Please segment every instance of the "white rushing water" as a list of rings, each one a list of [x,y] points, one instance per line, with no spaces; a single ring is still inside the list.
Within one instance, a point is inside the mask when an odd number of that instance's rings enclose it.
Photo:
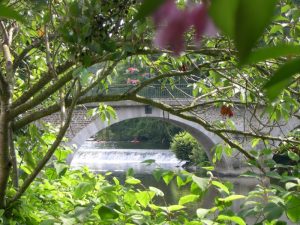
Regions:
[[[75,154],[70,167],[79,168],[83,166],[87,166],[94,171],[125,171],[129,169],[129,168],[133,168],[135,172],[141,172],[145,173],[150,172],[157,167],[160,167],[166,169],[175,169],[181,166],[182,162],[177,159],[172,151],[163,149],[101,149],[99,144],[91,142],[86,142]],[[141,162],[150,159],[155,160],[155,163],[150,165]]]

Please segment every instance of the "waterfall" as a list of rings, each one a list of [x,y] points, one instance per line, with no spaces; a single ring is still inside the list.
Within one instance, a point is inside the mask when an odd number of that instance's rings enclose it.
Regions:
[[[166,169],[173,169],[180,166],[181,162],[175,157],[174,153],[170,150],[143,149],[105,149],[93,148],[91,144],[84,146],[77,151],[75,155],[71,164],[71,167],[75,168],[79,168],[83,166],[88,166],[91,170],[98,171],[125,171],[130,168],[132,168],[138,172],[150,172],[157,167],[160,167]],[[151,165],[148,165],[142,162],[149,159],[155,160],[155,163]]]

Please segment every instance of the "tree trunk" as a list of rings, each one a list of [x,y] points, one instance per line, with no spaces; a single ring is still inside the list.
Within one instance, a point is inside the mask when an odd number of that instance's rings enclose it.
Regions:
[[[0,119],[0,209],[1,209],[5,208],[6,192],[7,185],[9,177],[11,164],[10,160],[9,151],[9,122],[8,118],[9,110],[9,96],[7,92],[7,87],[4,87],[2,84],[2,89]]]

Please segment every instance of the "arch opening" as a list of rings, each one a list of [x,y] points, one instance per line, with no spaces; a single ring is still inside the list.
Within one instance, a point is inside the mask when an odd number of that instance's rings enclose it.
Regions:
[[[137,118],[152,118],[165,121],[179,127],[184,130],[191,134],[203,147],[206,154],[211,162],[213,155],[213,150],[214,146],[220,142],[220,139],[215,135],[207,131],[202,127],[200,125],[190,121],[185,120],[176,116],[169,114],[159,109],[153,108],[152,115],[145,114],[144,107],[129,107],[127,108],[117,108],[116,110],[118,118],[109,122],[111,123],[104,122],[97,118],[82,129],[75,135],[69,143],[70,146],[75,146],[78,148],[74,149],[74,153],[75,153],[86,140],[93,136],[98,132],[114,124],[127,120]],[[230,168],[227,159],[223,156],[216,166],[216,170],[227,170]],[[68,162],[71,162],[74,154],[72,155],[68,158]]]

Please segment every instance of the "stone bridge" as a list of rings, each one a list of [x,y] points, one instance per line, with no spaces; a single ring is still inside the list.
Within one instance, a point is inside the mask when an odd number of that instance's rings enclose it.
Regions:
[[[74,149],[74,154],[79,147],[89,138],[93,136],[98,132],[108,127],[113,124],[130,119],[148,117],[166,121],[178,126],[193,135],[202,145],[209,159],[212,160],[213,154],[213,150],[215,145],[222,142],[218,136],[208,131],[198,124],[184,119],[157,108],[142,104],[129,101],[122,101],[118,102],[105,103],[114,107],[117,115],[117,119],[111,119],[109,124],[107,121],[102,121],[99,117],[89,118],[87,116],[87,111],[88,109],[97,107],[97,104],[90,104],[78,107],[73,114],[72,120],[66,136],[70,139],[68,144]],[[242,155],[235,152],[233,156],[229,158],[224,154],[216,166],[216,172],[226,175],[235,175],[240,173],[245,170],[245,161]],[[250,117],[249,112],[242,108],[236,108],[235,106],[233,120],[237,129],[242,130],[249,131],[250,127],[246,119]],[[199,112],[201,117],[211,122],[222,119],[219,108],[210,107]],[[282,132],[287,132],[293,129],[297,125],[299,124],[299,120],[295,119],[291,119],[288,123],[277,129],[270,131],[272,135],[282,136]],[[58,124],[60,120],[58,112],[46,118],[45,120],[53,124]],[[169,100],[168,104],[174,105],[178,104],[179,101]],[[248,142],[241,137],[234,137],[243,143]],[[258,122],[255,125],[255,121],[251,121],[251,126],[261,126]],[[69,162],[70,163],[74,155],[70,155]]]

